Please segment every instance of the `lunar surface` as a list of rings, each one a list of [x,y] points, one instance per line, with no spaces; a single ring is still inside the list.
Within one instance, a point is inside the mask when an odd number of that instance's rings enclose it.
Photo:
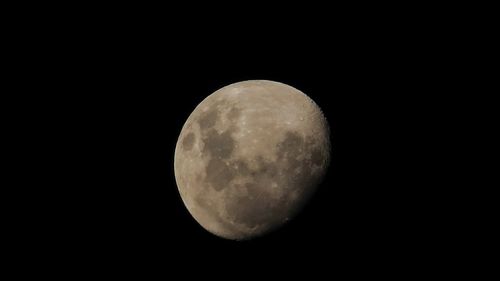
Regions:
[[[232,84],[220,89],[202,101],[195,109],[184,124],[176,145],[174,164],[176,182],[182,199],[189,212],[200,225],[211,233],[227,239],[240,240],[250,239],[267,233],[278,228],[296,215],[312,195],[326,173],[330,158],[330,144],[328,123],[317,105],[307,95],[292,87],[281,83],[264,80],[252,80]]]

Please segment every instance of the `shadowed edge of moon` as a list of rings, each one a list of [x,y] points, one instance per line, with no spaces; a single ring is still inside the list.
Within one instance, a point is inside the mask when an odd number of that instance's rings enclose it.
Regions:
[[[294,131],[286,131],[283,140],[278,143],[274,149],[277,158],[276,162],[271,162],[258,155],[252,159],[232,158],[236,140],[231,135],[238,130],[233,125],[222,131],[218,131],[214,128],[223,114],[220,110],[221,105],[227,106],[224,101],[216,101],[209,110],[200,114],[197,120],[201,135],[197,138],[193,132],[186,134],[182,140],[182,149],[189,152],[197,141],[201,144],[202,152],[209,157],[205,169],[205,176],[197,175],[197,181],[209,183],[207,187],[219,192],[229,188],[238,189],[246,188],[248,194],[242,194],[234,191],[225,203],[225,209],[231,221],[222,218],[220,213],[209,205],[206,198],[198,195],[195,199],[197,204],[211,214],[229,231],[241,238],[245,236],[241,229],[234,225],[243,225],[250,229],[262,226],[268,229],[259,234],[265,234],[267,230],[274,229],[283,224],[286,217],[292,216],[302,207],[309,197],[306,193],[314,190],[311,185],[316,185],[322,179],[321,167],[326,164],[328,156],[311,137],[304,138],[298,133]],[[280,187],[289,191],[295,190],[298,194],[295,199],[286,196],[277,201],[264,197],[270,188],[271,182],[277,182]],[[241,110],[234,106],[224,113],[227,120],[236,121],[241,114]],[[238,177],[243,177],[253,179],[243,184],[231,182]],[[258,165],[251,168],[250,161],[254,161]],[[292,200],[304,201],[299,204]],[[284,192],[289,195],[293,192]],[[249,235],[248,239],[254,237]]]

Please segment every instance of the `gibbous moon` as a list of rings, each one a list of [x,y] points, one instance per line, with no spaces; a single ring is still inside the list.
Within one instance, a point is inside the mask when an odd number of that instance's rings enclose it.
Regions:
[[[330,159],[330,144],[328,124],[319,107],[306,95],[293,87],[281,83],[265,80],[253,80],[235,83],[219,89],[201,102],[190,115],[183,127],[176,145],[174,164],[176,182],[182,199],[189,212],[200,225],[208,231],[220,237],[236,240],[244,240],[263,235],[278,228],[295,216],[309,199],[326,173]]]

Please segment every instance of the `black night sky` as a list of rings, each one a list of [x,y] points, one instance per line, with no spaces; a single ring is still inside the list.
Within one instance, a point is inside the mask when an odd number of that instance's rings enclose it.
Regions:
[[[40,83],[52,92],[45,99],[57,110],[48,112],[58,140],[49,142],[57,148],[56,182],[47,196],[51,198],[37,230],[49,238],[38,241],[61,256],[114,268],[143,266],[153,271],[174,270],[179,263],[192,266],[185,276],[202,266],[218,272],[227,267],[254,273],[257,268],[292,273],[314,267],[311,272],[326,271],[356,272],[361,268],[368,271],[388,267],[404,267],[419,255],[427,253],[431,244],[443,238],[435,234],[443,220],[434,216],[435,206],[440,194],[419,176],[426,172],[421,155],[425,149],[420,145],[430,139],[418,125],[426,118],[419,105],[432,102],[433,94],[428,87],[433,76],[428,64],[428,50],[410,35],[411,27],[398,28],[390,24],[351,20],[346,16],[341,19],[322,17],[315,27],[298,24],[254,25],[235,31],[223,29],[226,24],[222,23],[205,28],[199,25],[177,27],[175,20],[165,21],[144,16],[140,22],[118,24],[114,21],[92,26],[77,24],[65,31],[42,36],[41,42],[62,42],[48,48],[39,65],[51,65],[46,76]],[[194,108],[208,95],[227,84],[250,79],[263,79],[283,82],[304,92],[320,106],[327,118],[331,127],[332,159],[327,177],[311,201],[297,217],[280,230],[255,240],[235,242],[213,236],[196,223],[182,203],[175,182],[173,167],[175,143],[185,121]]]

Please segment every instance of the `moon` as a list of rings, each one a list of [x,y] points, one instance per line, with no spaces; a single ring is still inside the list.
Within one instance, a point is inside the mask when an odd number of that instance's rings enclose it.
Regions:
[[[282,83],[265,80],[251,80],[232,84],[218,90],[206,98],[195,108],[183,126],[175,148],[174,165],[175,178],[181,198],[188,211],[201,226],[211,233],[223,238],[235,240],[245,240],[261,236],[275,230],[293,218],[309,200],[326,174],[330,160],[330,143],[328,123],[319,107],[307,95],[292,87]]]

